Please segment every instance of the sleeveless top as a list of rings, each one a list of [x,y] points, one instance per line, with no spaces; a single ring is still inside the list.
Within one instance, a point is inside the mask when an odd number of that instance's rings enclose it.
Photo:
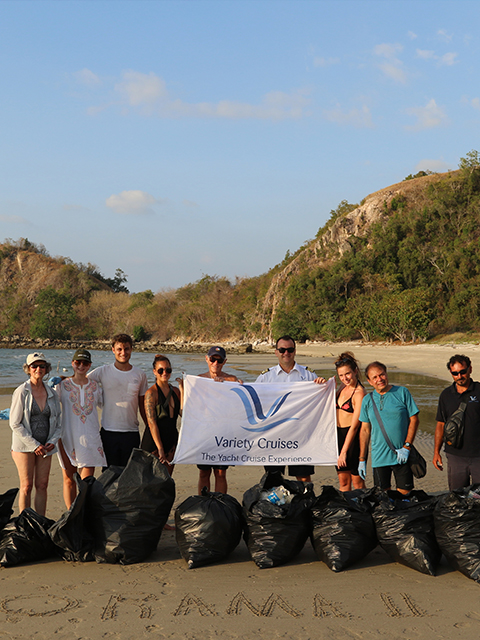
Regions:
[[[170,416],[170,405],[165,396],[157,384],[156,385],[158,397],[158,402],[155,408],[156,412],[156,421],[165,454],[166,455],[175,447],[178,441],[178,433],[176,425],[180,410],[180,400],[169,384],[170,392],[174,400],[173,417]],[[153,452],[158,450],[147,423],[142,439],[141,448],[149,452]]]
[[[42,412],[34,397],[33,398],[30,419],[30,423],[32,435],[40,444],[45,445],[49,434],[50,424],[50,407],[47,401]]]

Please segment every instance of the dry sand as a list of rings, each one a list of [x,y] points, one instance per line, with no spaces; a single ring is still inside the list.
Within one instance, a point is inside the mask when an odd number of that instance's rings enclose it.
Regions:
[[[221,638],[253,640],[296,639],[362,640],[367,639],[391,640],[424,638],[477,639],[480,631],[479,585],[453,570],[443,560],[437,577],[429,577],[391,561],[379,547],[361,563],[342,573],[333,573],[317,559],[309,542],[294,562],[278,568],[261,570],[251,561],[243,541],[227,562],[189,571],[177,550],[174,532],[164,532],[156,553],[145,563],[129,566],[71,563],[55,560],[0,570],[0,638],[50,640],[135,638],[205,640]],[[444,363],[455,352],[470,353],[475,368],[478,347],[366,347],[349,345],[364,364],[375,358],[402,371],[414,371],[449,379]],[[9,453],[10,430],[6,421],[0,421],[0,491],[17,486],[16,471]],[[244,490],[258,482],[262,469],[255,467],[229,469],[229,492],[241,501]],[[299,360],[314,367],[331,363],[343,347],[308,345],[299,348]],[[431,464],[431,439],[425,438],[418,443],[429,463],[428,475],[416,485],[428,491],[446,490],[446,473],[437,472]],[[177,490],[176,505],[195,492],[197,469],[190,466],[177,466],[174,474]],[[53,460],[47,516],[58,518],[63,511],[60,470]],[[322,484],[337,484],[335,470],[317,467],[315,481],[317,492]],[[1,396],[0,409],[9,405],[10,397]],[[231,356],[228,363],[234,366],[236,358]],[[251,369],[264,367],[256,361]],[[264,357],[268,364],[273,364],[272,358]]]

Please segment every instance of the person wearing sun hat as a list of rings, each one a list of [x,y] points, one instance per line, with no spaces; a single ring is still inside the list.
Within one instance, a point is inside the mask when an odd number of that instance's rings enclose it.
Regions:
[[[51,366],[42,352],[35,352],[27,355],[23,369],[30,378],[13,392],[9,421],[12,432],[12,457],[17,468],[20,483],[19,500],[19,512],[31,506],[31,493],[35,486],[34,510],[44,516],[46,511],[47,489],[51,465],[51,456],[56,450],[56,445],[61,435],[61,410],[58,396],[54,390],[44,383],[44,378],[51,371]]]

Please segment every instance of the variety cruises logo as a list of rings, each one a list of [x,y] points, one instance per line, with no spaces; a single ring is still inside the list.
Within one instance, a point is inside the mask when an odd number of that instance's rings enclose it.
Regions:
[[[243,403],[247,419],[252,428],[242,426],[243,429],[252,432],[263,432],[271,429],[288,421],[298,420],[298,418],[288,418],[278,419],[272,422],[267,421],[277,414],[291,392],[278,397],[273,403],[269,410],[265,414],[259,397],[255,389],[249,385],[243,385],[243,387],[230,389],[239,396]],[[261,424],[267,422],[267,424]]]

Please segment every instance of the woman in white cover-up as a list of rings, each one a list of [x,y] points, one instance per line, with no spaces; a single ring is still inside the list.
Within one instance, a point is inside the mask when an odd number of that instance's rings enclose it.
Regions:
[[[85,349],[78,349],[73,356],[72,364],[74,375],[63,380],[56,387],[62,406],[62,436],[59,442],[59,460],[63,473],[63,493],[66,506],[68,510],[76,497],[76,484],[73,476],[77,471],[82,479],[93,475],[96,467],[105,467],[107,464],[100,435],[100,427],[98,417],[97,408],[103,404],[103,394],[101,386],[96,382],[86,377],[91,365],[91,354]]]

